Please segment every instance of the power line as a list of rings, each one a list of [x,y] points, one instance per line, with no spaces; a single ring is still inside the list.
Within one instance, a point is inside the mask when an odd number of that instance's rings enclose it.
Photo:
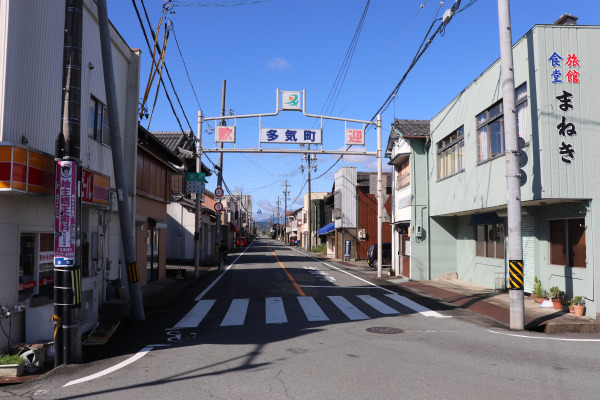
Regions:
[[[249,5],[267,2],[271,0],[254,0],[244,1],[242,0],[226,1],[218,3],[197,3],[185,2],[176,0],[168,2],[174,6],[195,7],[228,7]]]
[[[443,34],[446,26],[450,21],[455,12],[457,11],[461,0],[456,0],[451,9],[451,13],[449,18],[442,18],[442,21],[431,37],[427,41],[427,36],[433,27],[433,26],[439,19],[434,20],[423,40],[416,54],[404,75],[380,108],[375,113],[371,119],[372,122],[378,115],[386,110],[391,102],[395,97],[399,89],[408,75],[408,74],[412,69],[430,45],[437,34]]]
[[[144,35],[144,38],[147,44],[150,54],[152,54],[152,49],[142,20],[137,6],[135,0],[132,0],[133,5],[135,10],[141,27]],[[161,76],[160,82],[163,86],[164,90],[173,113],[176,119],[181,131],[184,132],[184,129],[174,107],[163,80]],[[152,33],[152,29],[150,29]]]
[[[187,77],[195,97],[198,106],[201,111],[203,109],[202,108],[200,104],[194,87],[191,80],[187,66],[177,39],[173,25],[171,25],[171,30],[176,43],[177,48],[181,58],[186,74]]]

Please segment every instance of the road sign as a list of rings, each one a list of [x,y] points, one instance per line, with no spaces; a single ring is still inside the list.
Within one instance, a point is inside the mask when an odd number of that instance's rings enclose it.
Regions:
[[[262,214],[262,210],[261,212],[260,208],[257,212],[257,214]]]
[[[215,211],[217,212],[221,212],[223,210],[223,206],[221,202],[216,202],[214,206]]]
[[[187,193],[203,194],[205,189],[205,185],[204,185],[206,181],[204,173],[188,172],[186,177],[187,182],[186,187]]]
[[[224,195],[224,191],[221,187],[217,187],[215,190],[215,197],[219,197],[220,198]]]

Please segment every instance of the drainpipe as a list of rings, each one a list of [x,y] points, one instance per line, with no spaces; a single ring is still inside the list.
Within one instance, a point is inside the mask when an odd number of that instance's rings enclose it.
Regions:
[[[427,138],[425,142],[426,164],[426,169],[427,177],[426,182],[427,204],[426,208],[428,213],[427,220],[426,242],[427,252],[427,262],[428,276],[428,280],[431,280],[431,271],[430,238],[430,220],[429,216],[430,208],[430,195],[429,178],[430,174],[429,159],[429,150],[431,143],[430,138]]]

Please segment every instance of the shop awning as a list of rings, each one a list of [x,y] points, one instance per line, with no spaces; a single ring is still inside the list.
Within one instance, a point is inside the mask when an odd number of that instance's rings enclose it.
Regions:
[[[472,214],[470,217],[470,221],[468,225],[470,226],[483,225],[500,224],[504,223],[504,219],[498,216],[497,212],[487,212],[489,213]]]
[[[333,222],[323,227],[317,231],[318,235],[324,235],[329,233],[335,230],[335,222]]]
[[[229,230],[234,232],[238,232],[240,231],[238,226],[233,222],[230,222],[229,225]]]

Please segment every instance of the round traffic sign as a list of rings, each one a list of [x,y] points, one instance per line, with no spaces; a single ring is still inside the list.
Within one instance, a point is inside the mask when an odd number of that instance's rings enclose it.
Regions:
[[[224,192],[222,188],[221,187],[217,187],[215,190],[215,196],[220,197],[222,197],[224,194]]]
[[[214,206],[215,211],[220,212],[223,210],[223,206],[221,202],[216,202]]]

